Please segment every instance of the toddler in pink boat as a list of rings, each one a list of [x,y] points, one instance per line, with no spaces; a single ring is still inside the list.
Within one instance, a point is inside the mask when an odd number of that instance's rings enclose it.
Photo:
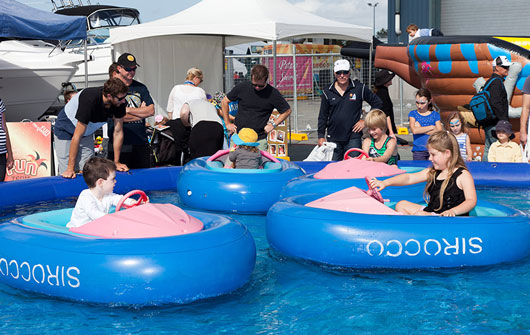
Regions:
[[[113,193],[116,182],[116,166],[114,162],[105,158],[95,157],[91,157],[85,164],[83,170],[83,177],[88,187],[80,193],[70,220],[67,225],[68,228],[79,227],[91,221],[99,218],[109,213],[111,206],[116,206],[123,195]],[[124,204],[131,205],[137,202],[133,199],[127,199]]]

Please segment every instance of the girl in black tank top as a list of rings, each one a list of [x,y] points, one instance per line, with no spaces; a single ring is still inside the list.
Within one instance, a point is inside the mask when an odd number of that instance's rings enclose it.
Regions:
[[[422,182],[427,182],[424,197],[429,204],[425,207],[420,204],[404,200],[397,203],[396,210],[407,215],[429,215],[438,214],[442,216],[467,216],[476,205],[477,199],[473,178],[467,169],[464,161],[461,156],[458,143],[454,135],[446,131],[436,131],[428,139],[427,146],[432,167],[427,168],[419,172],[401,174],[385,180],[380,181],[374,178],[370,183],[372,187],[381,190],[388,186],[401,186],[414,184]],[[446,177],[443,179],[437,179],[442,176]]]
[[[437,179],[442,171],[436,171],[434,181],[430,186],[427,191],[430,197],[428,205],[422,210],[426,212],[433,212],[438,214],[455,207],[459,205],[465,201],[465,195],[463,190],[458,187],[456,180],[462,173],[464,169],[459,167],[451,176],[443,195],[443,202],[441,207],[439,210],[440,204],[441,187],[444,179],[440,180]],[[458,215],[462,216],[468,216],[469,212],[464,213]]]

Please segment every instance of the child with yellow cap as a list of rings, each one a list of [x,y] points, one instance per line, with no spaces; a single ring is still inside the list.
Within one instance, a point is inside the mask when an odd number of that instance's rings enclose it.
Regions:
[[[260,167],[262,162],[261,154],[258,148],[259,143],[257,142],[258,136],[254,130],[250,128],[242,128],[238,134],[234,134],[231,139],[236,146],[229,153],[229,159],[233,164],[235,169],[256,169]]]

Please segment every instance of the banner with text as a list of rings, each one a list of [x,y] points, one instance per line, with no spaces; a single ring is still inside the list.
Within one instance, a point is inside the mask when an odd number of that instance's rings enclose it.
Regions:
[[[284,95],[293,95],[294,76],[293,69],[293,57],[277,57],[277,73],[276,71],[277,81],[276,85],[272,84],[275,87]],[[312,91],[313,80],[312,79],[313,72],[312,65],[312,57],[308,56],[296,56],[296,68],[297,90],[298,95],[302,94],[310,94]],[[269,68],[270,74],[270,82],[272,83],[272,79],[273,59],[268,57],[265,61],[265,65]]]
[[[5,179],[6,181],[52,176],[52,152],[51,123],[47,122],[8,122],[7,126],[13,151],[14,161],[14,168],[7,171]]]

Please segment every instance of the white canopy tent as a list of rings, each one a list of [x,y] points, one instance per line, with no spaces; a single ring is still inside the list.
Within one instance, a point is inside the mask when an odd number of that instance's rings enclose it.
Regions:
[[[138,71],[137,78],[147,85],[156,104],[158,113],[166,109],[168,96],[173,86],[183,82],[188,68],[199,67],[204,72],[204,82],[202,86],[206,91],[212,93],[223,89],[224,47],[255,41],[275,41],[310,37],[331,38],[358,41],[370,41],[372,28],[333,21],[303,11],[284,0],[228,0],[224,1],[214,0],[204,0],[199,3],[174,15],[144,24],[112,29],[110,33],[110,41],[117,53],[129,52],[135,55],[141,67]]]

